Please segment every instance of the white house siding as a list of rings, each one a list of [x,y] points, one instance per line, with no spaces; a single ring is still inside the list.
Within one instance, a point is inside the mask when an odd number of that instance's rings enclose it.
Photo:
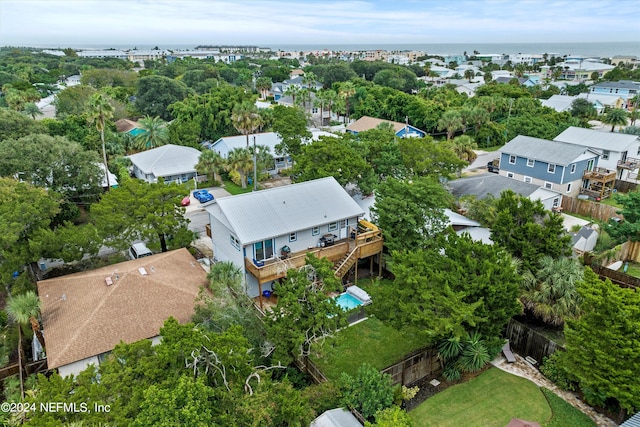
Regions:
[[[580,174],[580,179],[571,182],[571,189],[568,193],[566,190],[569,182],[564,183],[562,184],[552,183],[552,190],[567,196],[573,197],[577,197],[579,195],[580,187],[582,184],[582,174]],[[500,175],[506,176],[517,180],[525,182],[529,182],[540,187],[545,188],[546,181],[539,179],[531,177],[530,182],[529,180],[525,181],[525,175],[517,173],[501,170]]]
[[[87,368],[91,364],[98,366],[99,362],[98,356],[94,356],[84,359],[65,365],[59,367],[58,370],[60,376],[63,377],[72,376],[76,376]]]

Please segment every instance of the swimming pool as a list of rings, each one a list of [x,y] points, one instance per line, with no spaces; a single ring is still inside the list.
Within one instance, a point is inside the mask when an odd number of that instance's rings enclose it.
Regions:
[[[353,296],[347,293],[344,293],[334,298],[336,302],[344,311],[348,311],[353,309],[364,304],[360,300]]]

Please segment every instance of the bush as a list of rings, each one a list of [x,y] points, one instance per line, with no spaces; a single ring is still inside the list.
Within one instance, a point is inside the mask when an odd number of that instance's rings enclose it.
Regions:
[[[539,367],[542,374],[560,388],[564,390],[575,390],[575,383],[570,380],[566,372],[558,366],[558,353],[555,353],[550,356],[543,359],[543,364]]]
[[[312,408],[315,410],[316,414],[321,414],[326,411],[340,406],[341,397],[341,393],[337,383],[333,381],[328,381],[320,384],[309,386],[302,391],[303,395],[309,402]]]
[[[371,420],[376,412],[385,409],[393,404],[395,386],[393,384],[389,375],[380,372],[370,365],[362,364],[358,370],[355,377],[343,373],[340,380],[341,386],[343,393],[342,403],[350,408],[354,408],[358,411],[366,418]]]

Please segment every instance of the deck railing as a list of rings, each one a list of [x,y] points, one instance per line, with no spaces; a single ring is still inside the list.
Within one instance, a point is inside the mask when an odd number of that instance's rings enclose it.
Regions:
[[[590,171],[584,171],[583,175],[583,179],[586,179],[607,182],[616,180],[616,171],[612,171],[608,169],[598,167]]]

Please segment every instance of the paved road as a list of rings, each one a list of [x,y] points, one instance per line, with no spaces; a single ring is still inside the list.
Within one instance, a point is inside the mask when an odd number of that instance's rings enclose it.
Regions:
[[[487,163],[492,160],[499,157],[499,153],[495,152],[488,152],[480,150],[475,150],[478,155],[475,161],[465,168],[464,167],[463,171],[467,171],[477,169],[482,169],[482,168],[486,170]]]
[[[190,205],[186,207],[185,217],[190,220],[189,229],[199,234],[205,233],[205,228],[209,221],[209,217],[204,207],[191,195],[190,197],[191,203]],[[229,192],[222,188],[218,187],[214,187],[210,188],[204,188],[207,190],[213,195],[215,199],[226,197],[231,195]]]

